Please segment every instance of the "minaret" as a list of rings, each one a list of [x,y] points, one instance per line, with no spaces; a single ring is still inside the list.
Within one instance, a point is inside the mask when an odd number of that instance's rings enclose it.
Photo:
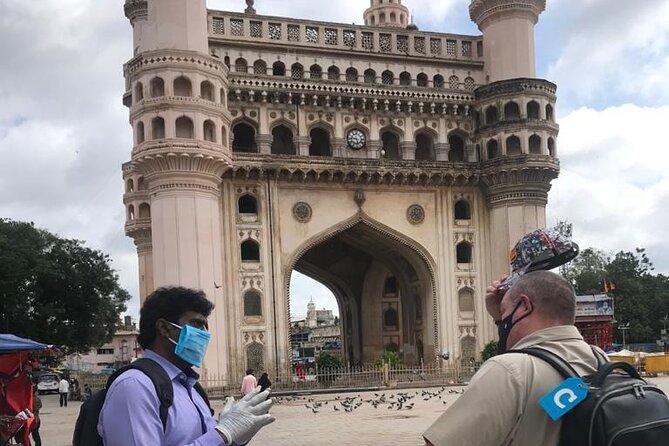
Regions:
[[[217,305],[209,323],[212,339],[202,372],[223,375],[227,373],[224,296],[216,285],[223,283],[220,188],[221,176],[231,163],[228,142],[230,115],[226,107],[228,69],[223,62],[209,55],[206,0],[126,0],[125,13],[134,29],[134,57],[123,67],[127,85],[123,103],[130,108],[130,123],[135,133],[131,161],[122,167],[126,189],[124,201],[127,210],[126,233],[134,238],[138,249],[141,301],[155,288],[167,285],[180,285],[203,290]]]
[[[409,11],[407,7],[403,6],[401,0],[371,0],[371,5],[364,13],[364,21],[366,26],[392,27],[397,28],[405,28],[409,23]]]
[[[469,7],[471,20],[475,22],[483,34],[483,40],[485,71],[489,82],[494,82],[500,80],[525,77],[535,77],[535,60],[534,27],[538,21],[539,16],[545,9],[547,0],[472,0]]]
[[[308,310],[307,312],[306,323],[309,328],[315,328],[317,325],[317,317],[316,306],[312,298],[308,304],[307,306]]]

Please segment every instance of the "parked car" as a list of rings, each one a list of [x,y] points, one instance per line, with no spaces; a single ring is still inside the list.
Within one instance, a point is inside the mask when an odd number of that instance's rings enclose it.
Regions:
[[[59,384],[60,378],[57,374],[53,373],[45,373],[40,375],[37,379],[37,389],[39,394],[43,394],[51,392],[58,393],[59,389]]]

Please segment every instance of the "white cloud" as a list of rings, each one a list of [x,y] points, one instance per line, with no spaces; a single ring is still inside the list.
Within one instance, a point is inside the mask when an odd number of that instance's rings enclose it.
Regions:
[[[669,172],[665,169],[669,161],[669,153],[664,130],[669,119],[669,106],[654,108],[628,104],[618,107],[612,107],[601,111],[585,108],[574,111],[560,121],[561,127],[558,149],[562,167],[560,178],[556,180],[549,197],[549,221],[567,219],[574,224],[575,239],[583,247],[592,246],[609,252],[630,251],[637,247],[647,248],[659,271],[669,272],[669,254],[666,250],[669,238],[669,228],[665,223],[669,218]]]

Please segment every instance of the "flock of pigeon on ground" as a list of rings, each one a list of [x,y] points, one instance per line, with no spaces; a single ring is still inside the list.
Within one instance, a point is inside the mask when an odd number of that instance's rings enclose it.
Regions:
[[[438,391],[432,392],[427,390],[406,392],[388,393],[373,393],[374,397],[366,399],[360,395],[343,397],[338,395],[332,400],[319,401],[305,396],[297,396],[277,397],[276,402],[280,404],[286,402],[300,402],[305,401],[304,407],[311,410],[315,415],[331,406],[334,412],[342,412],[351,413],[365,404],[370,404],[375,410],[380,407],[384,407],[388,410],[413,410],[415,402],[421,400],[428,401],[434,398],[442,400],[442,404],[447,405],[446,401],[442,399],[442,393],[446,392],[446,387],[441,387]],[[449,389],[448,394],[461,394],[465,392],[464,387],[462,390]]]

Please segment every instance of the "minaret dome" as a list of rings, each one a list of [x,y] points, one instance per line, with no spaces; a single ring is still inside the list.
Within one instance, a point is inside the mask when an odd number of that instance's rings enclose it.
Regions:
[[[371,0],[369,8],[364,13],[364,21],[366,26],[392,27],[399,28],[405,28],[409,23],[409,11],[407,7],[402,4],[401,0]]]

